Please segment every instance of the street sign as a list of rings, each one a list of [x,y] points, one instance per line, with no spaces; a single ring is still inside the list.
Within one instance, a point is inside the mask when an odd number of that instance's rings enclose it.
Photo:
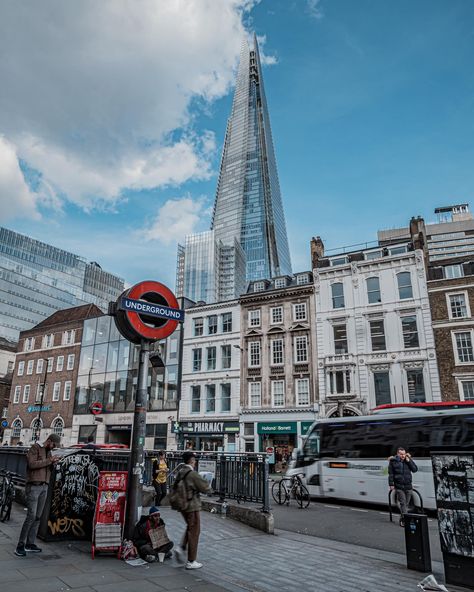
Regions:
[[[95,415],[101,414],[103,410],[103,406],[101,402],[95,401],[97,402],[92,403],[90,407],[90,412]]]
[[[112,308],[118,330],[127,340],[138,344],[144,339],[148,341],[157,341],[166,338],[174,332],[179,322],[184,322],[184,311],[180,309],[174,293],[164,285],[155,281],[144,281],[135,285],[121,294],[116,303]]]
[[[8,421],[4,419],[3,421],[2,419],[1,426],[3,428],[7,428],[9,424],[8,425]]]

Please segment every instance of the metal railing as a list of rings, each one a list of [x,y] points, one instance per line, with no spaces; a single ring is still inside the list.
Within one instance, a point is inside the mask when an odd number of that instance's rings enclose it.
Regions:
[[[392,496],[393,498],[396,494],[396,490],[389,490],[388,496],[389,514],[391,523],[393,521],[392,500]],[[422,514],[424,514],[423,498],[422,497],[418,490],[414,489],[412,489],[413,493],[417,495],[419,500],[419,506],[421,515]],[[414,503],[415,507],[416,509],[416,505]]]
[[[210,466],[214,474],[213,489],[218,494],[221,501],[228,499],[234,499],[238,502],[250,502],[262,504],[262,511],[266,512],[270,511],[269,484],[269,471],[265,453],[238,453],[206,452],[196,451],[197,464],[196,469],[200,470],[200,463],[203,470],[208,470]],[[0,447],[0,468],[16,473],[19,481],[26,479],[26,458],[27,448],[9,447]],[[128,470],[129,458],[129,450],[108,450],[98,449],[87,450],[96,457],[100,470],[114,471]],[[182,462],[183,451],[166,451],[166,461],[169,469],[168,482],[171,485]],[[145,454],[144,485],[151,485],[153,480],[153,459],[158,457],[158,450],[146,450]],[[75,453],[85,449],[68,449]],[[61,452],[68,453],[67,449]]]

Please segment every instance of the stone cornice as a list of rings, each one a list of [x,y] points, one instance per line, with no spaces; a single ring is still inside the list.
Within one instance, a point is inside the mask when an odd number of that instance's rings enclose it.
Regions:
[[[293,286],[282,289],[257,292],[243,295],[240,298],[240,302],[242,306],[252,305],[256,303],[262,303],[272,301],[285,301],[294,297],[300,297],[306,295],[311,296],[314,292],[314,287],[312,283],[308,284],[303,284],[299,286]]]

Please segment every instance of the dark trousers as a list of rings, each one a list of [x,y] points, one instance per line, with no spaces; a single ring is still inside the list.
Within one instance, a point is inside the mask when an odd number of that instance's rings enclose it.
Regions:
[[[410,504],[411,500],[413,496],[413,490],[408,490],[396,489],[396,498],[399,504],[400,512],[402,516],[408,512],[408,508]]]
[[[155,504],[156,506],[160,506],[162,500],[166,497],[167,493],[167,486],[166,482],[164,483],[159,483],[153,480],[153,484],[155,489]]]
[[[27,514],[23,525],[21,531],[19,539],[19,544],[34,544],[40,524],[40,520],[43,512],[47,496],[48,484],[34,485],[27,483],[25,487],[26,504],[27,508]]]
[[[151,555],[158,557],[158,553],[166,553],[170,552],[174,545],[174,544],[171,540],[170,542],[156,549],[153,548],[151,544],[147,544],[142,546],[138,549],[140,555],[144,560],[146,556]]]
[[[193,511],[191,512],[182,512],[182,514],[186,523],[186,529],[181,546],[188,551],[188,561],[192,562],[196,560],[200,531],[200,511]]]

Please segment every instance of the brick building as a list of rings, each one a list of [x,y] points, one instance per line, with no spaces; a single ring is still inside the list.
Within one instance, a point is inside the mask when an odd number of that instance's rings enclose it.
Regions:
[[[80,354],[83,326],[85,320],[102,314],[99,308],[93,303],[56,312],[33,328],[20,333],[7,415],[10,427],[5,430],[4,439],[13,445],[20,441],[27,445],[36,440],[44,440],[52,431],[62,436],[64,446],[70,444],[75,392]]]

